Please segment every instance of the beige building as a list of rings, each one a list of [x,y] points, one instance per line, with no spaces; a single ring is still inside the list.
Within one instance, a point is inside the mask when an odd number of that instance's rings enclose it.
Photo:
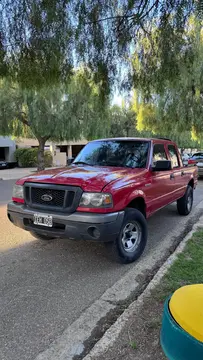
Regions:
[[[87,140],[83,139],[82,140],[76,141],[66,141],[58,143],[52,142],[47,141],[45,149],[51,151],[53,158],[53,165],[56,166],[65,166],[70,159],[75,158],[82,148],[87,144]],[[35,139],[28,139],[22,138],[16,140],[16,145],[18,148],[33,147],[38,147],[38,141]]]

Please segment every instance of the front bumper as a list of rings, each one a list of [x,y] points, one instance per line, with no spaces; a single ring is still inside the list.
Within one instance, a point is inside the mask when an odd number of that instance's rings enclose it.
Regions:
[[[80,239],[106,242],[115,240],[120,231],[124,215],[123,211],[114,213],[100,214],[76,212],[71,214],[50,213],[49,210],[46,214],[52,215],[53,219],[53,227],[51,228],[35,225],[33,224],[33,220],[35,212],[44,214],[45,212],[34,210],[22,204],[18,204],[13,202],[9,202],[7,211],[9,220],[15,225],[27,231],[35,231],[39,234],[46,235],[50,235],[56,237],[66,238],[80,240]]]

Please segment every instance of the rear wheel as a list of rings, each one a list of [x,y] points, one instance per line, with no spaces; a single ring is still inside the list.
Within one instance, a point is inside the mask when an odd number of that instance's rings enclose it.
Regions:
[[[177,201],[177,208],[180,215],[182,215],[186,216],[191,212],[193,204],[193,189],[189,184],[188,186],[184,196]]]
[[[114,242],[104,243],[110,255],[116,260],[122,263],[129,263],[133,262],[139,258],[143,252],[145,248],[147,240],[147,225],[146,220],[142,213],[138,209],[126,209],[124,218],[122,226],[119,234],[117,238]]]
[[[50,235],[46,235],[40,234],[39,233],[35,231],[32,231],[30,232],[32,236],[39,240],[46,241],[50,241],[56,239],[56,238]]]

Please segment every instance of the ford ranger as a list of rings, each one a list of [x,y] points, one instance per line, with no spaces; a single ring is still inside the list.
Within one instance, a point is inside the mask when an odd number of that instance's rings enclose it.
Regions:
[[[109,252],[115,258],[124,263],[129,263],[138,259],[143,252],[147,241],[147,219],[158,210],[176,201],[177,205],[177,210],[180,215],[187,215],[191,212],[193,203],[193,192],[197,184],[197,170],[195,166],[184,167],[176,144],[168,139],[117,138],[111,139],[96,140],[88,143],[82,150],[70,166],[60,169],[51,169],[25,177],[17,181],[14,187],[12,201],[8,205],[8,218],[15,225],[30,232],[35,238],[48,241],[57,238],[80,239],[104,242]]]

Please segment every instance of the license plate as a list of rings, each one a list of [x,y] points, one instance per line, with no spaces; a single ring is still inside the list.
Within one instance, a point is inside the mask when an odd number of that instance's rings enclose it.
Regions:
[[[34,223],[35,225],[39,225],[47,227],[53,227],[53,217],[49,215],[35,214],[34,215]]]

